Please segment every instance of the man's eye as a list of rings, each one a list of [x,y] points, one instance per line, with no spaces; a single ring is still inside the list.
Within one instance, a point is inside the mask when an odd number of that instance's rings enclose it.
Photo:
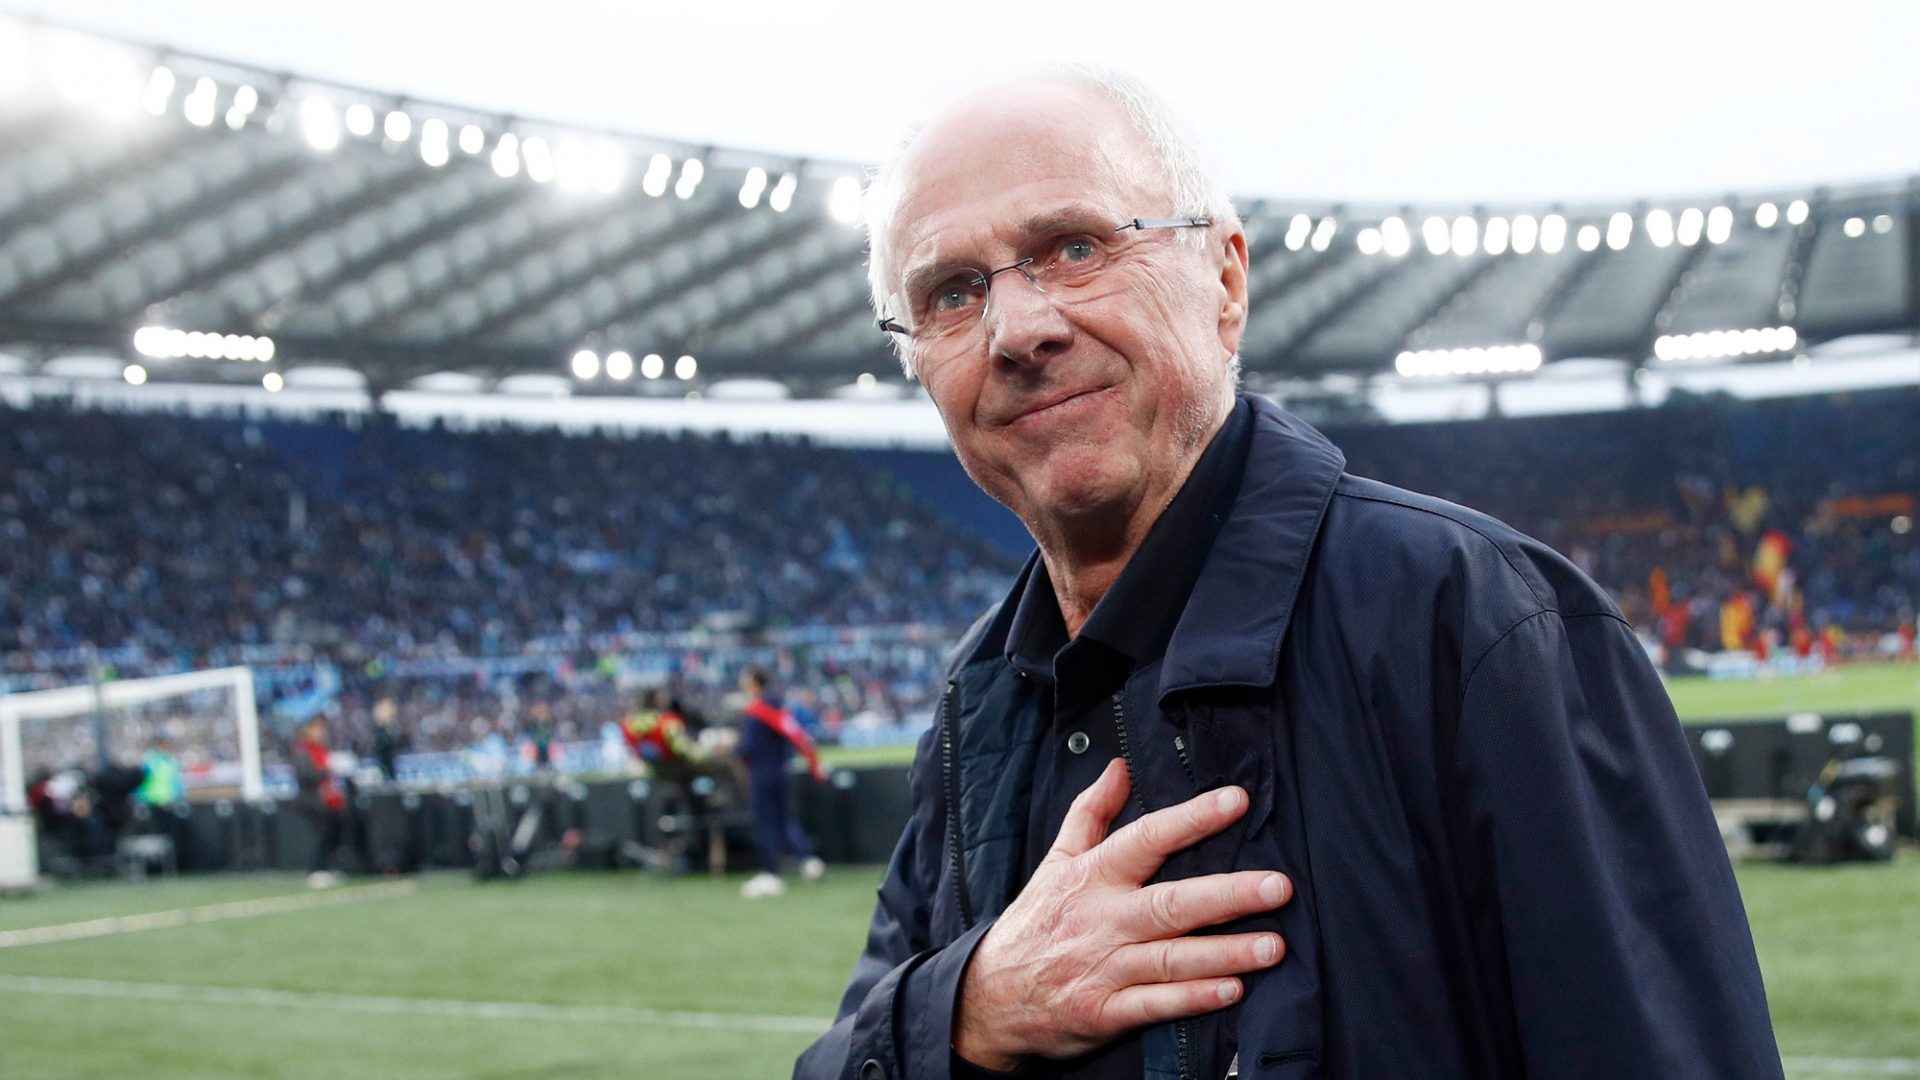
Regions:
[[[951,311],[962,310],[972,302],[973,290],[964,284],[956,282],[942,287],[935,292],[931,306],[935,311]]]
[[[1097,255],[1098,249],[1092,240],[1085,238],[1075,238],[1065,242],[1060,249],[1059,261],[1068,264],[1083,263],[1092,259]]]

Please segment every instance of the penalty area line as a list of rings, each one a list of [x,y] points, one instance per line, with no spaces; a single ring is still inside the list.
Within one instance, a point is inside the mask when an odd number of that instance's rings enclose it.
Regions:
[[[410,880],[220,903],[158,912],[104,918],[0,932],[0,949],[63,942],[242,918],[286,913],[414,894],[418,886]]]
[[[360,1014],[420,1016],[462,1020],[560,1022],[608,1025],[637,1023],[715,1031],[751,1031],[818,1035],[830,1025],[818,1017],[650,1009],[642,1007],[546,1004],[530,1002],[463,1000],[278,990],[254,987],[206,986],[34,976],[0,975],[0,991],[34,994],[225,1006],[318,1009]]]

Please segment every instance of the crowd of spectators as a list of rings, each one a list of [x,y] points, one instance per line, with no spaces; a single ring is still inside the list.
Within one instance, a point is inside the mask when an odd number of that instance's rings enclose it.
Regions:
[[[764,627],[963,623],[998,592],[1014,559],[961,530],[847,452],[795,442],[568,434],[523,428],[461,434],[367,419],[300,422],[81,412],[44,406],[0,412],[0,655],[12,675],[75,657],[78,648],[139,650],[129,667],[197,667],[241,647],[300,647],[339,661],[422,655],[474,656],[577,649],[597,639],[724,625]]]
[[[1331,433],[1347,455],[1349,470],[1462,503],[1501,518],[1566,554],[1613,594],[1628,618],[1668,650],[1788,647],[1873,650],[1887,634],[1911,638],[1920,595],[1920,534],[1914,531],[1920,484],[1920,389],[1908,388],[1851,395],[1752,402],[1681,398],[1656,409],[1479,423],[1341,429]]]
[[[303,421],[84,411],[46,405],[0,411],[0,690],[84,681],[105,666],[125,676],[249,662],[275,697],[312,696],[347,742],[370,740],[376,700],[394,698],[414,749],[452,749],[523,729],[536,704],[551,735],[587,738],[624,707],[634,685],[667,685],[696,711],[722,712],[741,666],[764,664],[829,728],[911,722],[937,684],[942,648],[1005,588],[1019,557],[978,537],[930,502],[858,454],[795,441],[407,427],[362,415]],[[1631,619],[1667,649],[1802,648],[1910,633],[1920,589],[1920,539],[1912,530],[1920,464],[1920,391],[1910,390],[1756,403],[1696,400],[1625,413],[1330,431],[1355,471],[1498,515],[1567,554],[1613,593]]]

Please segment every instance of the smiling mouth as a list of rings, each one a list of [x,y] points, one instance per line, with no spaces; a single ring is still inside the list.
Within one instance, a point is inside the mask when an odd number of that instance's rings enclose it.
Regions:
[[[1094,387],[1049,400],[1017,415],[1007,425],[1012,426],[1051,413],[1071,403],[1104,391],[1107,387]]]

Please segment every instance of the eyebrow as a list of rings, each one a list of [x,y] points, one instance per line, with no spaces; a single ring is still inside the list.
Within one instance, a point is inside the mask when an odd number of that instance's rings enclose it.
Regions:
[[[1110,212],[1091,204],[1076,202],[1053,208],[1028,216],[1019,223],[1017,230],[1023,245],[1033,238],[1072,231],[1100,231]],[[938,259],[909,271],[903,278],[903,293],[910,300],[926,288],[944,281],[960,271],[985,272],[980,264],[955,259]]]

